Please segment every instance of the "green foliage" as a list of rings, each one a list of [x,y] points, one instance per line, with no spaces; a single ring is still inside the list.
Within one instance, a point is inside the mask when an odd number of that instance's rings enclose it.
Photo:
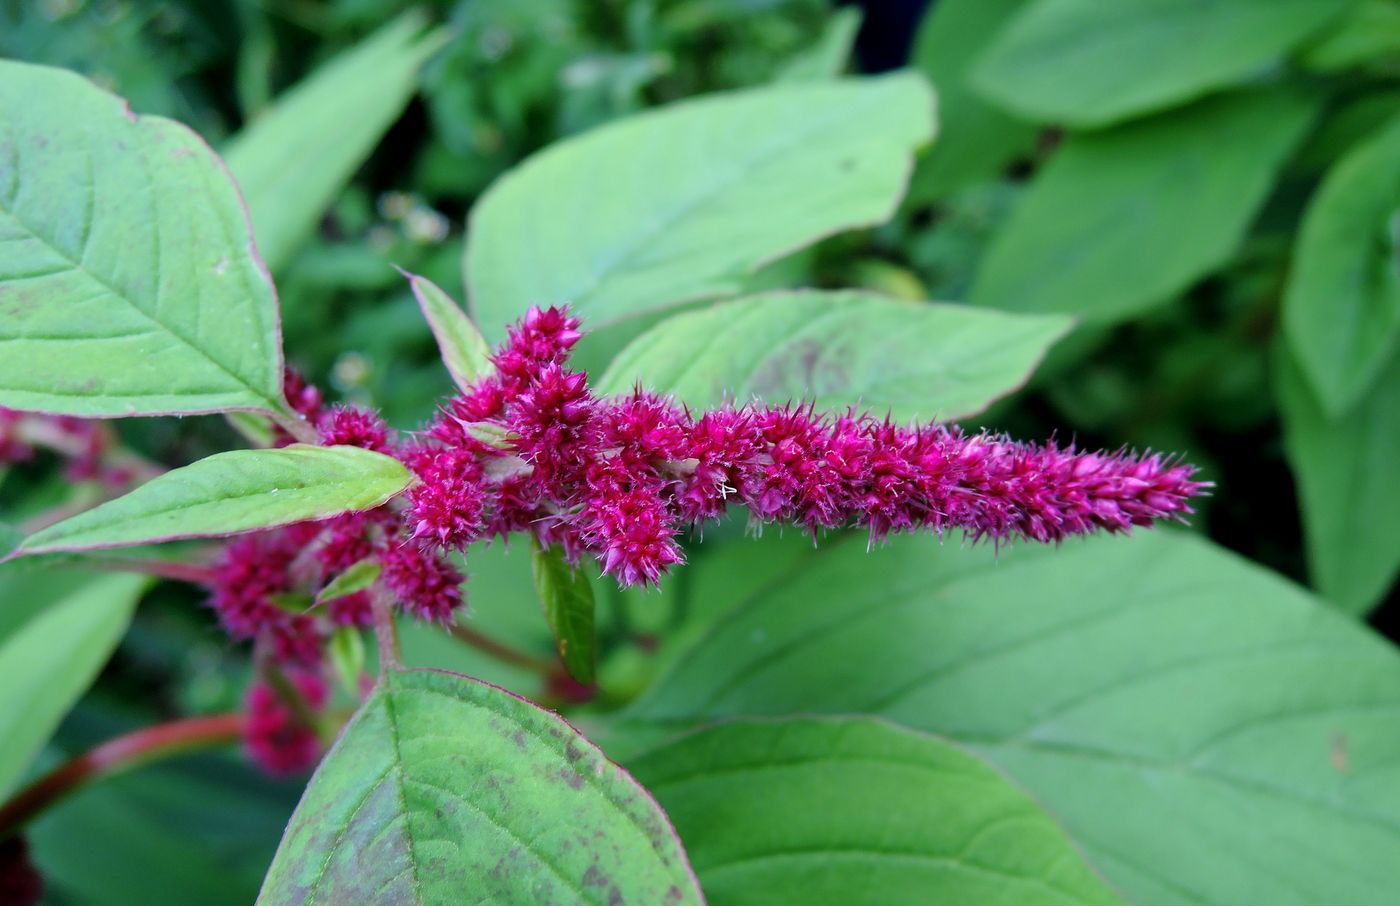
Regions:
[[[1311,201],[1303,223],[1283,310],[1286,334],[1292,350],[1325,410],[1334,417],[1343,415],[1370,386],[1392,352],[1400,325],[1400,274],[1395,263],[1400,252],[1400,225],[1395,218],[1400,205],[1400,119],[1395,119],[1378,135],[1356,146],[1333,167]]]
[[[571,676],[581,683],[590,684],[596,680],[595,602],[591,584],[585,570],[569,563],[562,548],[557,545],[542,547],[535,541],[532,548],[532,572],[536,593],[544,609],[546,620],[554,637],[559,656]]]
[[[1189,107],[1102,132],[1078,134],[1067,140],[1034,181],[1007,224],[991,243],[971,295],[976,303],[1009,310],[1070,313],[1098,322],[1122,320],[1166,301],[1234,256],[1286,157],[1298,143],[1316,108],[1305,95],[1278,88],[1249,90],[1210,98]]]
[[[1095,0],[1035,0],[1006,27],[983,56],[973,80],[992,101],[1029,119],[1096,128],[1179,104],[1219,89],[1246,82],[1279,61],[1294,47],[1344,12],[1352,0],[1236,0],[1202,3],[1197,0],[1124,0],[1106,5]]]
[[[583,902],[702,903],[685,857],[663,814],[642,788],[564,721],[502,690],[464,677],[434,670],[386,674],[324,760],[292,818],[257,902],[263,906],[325,900],[336,902],[456,902],[467,889],[473,897],[500,903]]]
[[[694,407],[713,407],[728,398],[742,403],[754,398],[776,403],[807,399],[823,410],[839,410],[853,405],[903,421],[966,418],[1022,385],[1051,345],[1071,328],[1070,319],[1056,316],[1020,316],[949,305],[904,302],[870,293],[848,292],[762,294],[671,317],[636,339],[617,357],[599,383],[602,392],[623,393],[638,385],[672,394]]]
[[[690,649],[629,715],[635,723],[658,730],[730,717],[803,713],[872,714],[965,743],[1007,773],[1056,814],[1093,863],[1134,901],[1158,903],[1315,902],[1383,903],[1397,880],[1400,828],[1393,809],[1400,787],[1387,766],[1400,754],[1400,657],[1393,648],[1287,583],[1200,540],[1163,532],[1048,549],[967,549],[915,537],[889,544],[873,569],[861,543],[834,547],[734,610]]]
[[[128,628],[138,599],[150,582],[144,576],[124,575],[59,577],[45,573],[21,574],[8,571],[0,574],[0,595],[8,607],[23,602],[44,605],[31,611],[22,622],[0,625],[0,737],[6,741],[0,748],[0,796],[8,796],[63,717],[94,680]]]
[[[835,11],[829,20],[818,43],[802,54],[790,60],[775,77],[775,82],[805,82],[832,79],[842,74],[850,60],[863,15],[859,7],[849,6]]]
[[[754,267],[839,230],[882,222],[891,215],[907,181],[913,151],[933,137],[933,98],[921,77],[903,74],[884,78],[787,85],[689,101],[603,128],[537,154],[494,186],[473,210],[465,268],[472,309],[488,336],[500,337],[501,326],[522,314],[529,305],[569,303],[593,328],[702,298],[735,294]]]
[[[943,134],[956,136],[956,140],[940,142],[918,163],[910,190],[911,199],[921,202],[939,201],[955,189],[997,178],[1007,165],[1033,148],[1039,129],[1035,124],[1019,121],[981,98],[969,82],[969,69],[1008,20],[1026,4],[1026,0],[940,0],[922,22],[911,55],[911,65],[926,74],[939,92],[939,120]]]
[[[174,539],[226,535],[377,507],[405,488],[411,479],[408,470],[395,459],[360,448],[295,445],[281,449],[232,451],[213,456],[155,478],[125,496],[35,532],[16,550],[16,555],[121,547]]]
[[[251,242],[247,220],[233,184],[220,162],[199,137],[184,126],[156,117],[135,117],[122,101],[70,72],[0,60],[0,387],[0,405],[92,417],[281,408],[281,357],[275,296]]]
[[[1400,484],[1393,480],[1394,464],[1400,454],[1400,356],[1393,356],[1364,396],[1343,416],[1331,418],[1303,377],[1302,368],[1285,349],[1279,351],[1277,390],[1283,417],[1286,452],[1296,479],[1305,522],[1308,563],[1320,591],[1346,611],[1363,616],[1379,602],[1400,572]]]
[[[271,271],[280,272],[315,229],[317,223],[353,173],[400,114],[417,87],[418,71],[426,59],[443,45],[443,33],[422,34],[425,24],[421,15],[409,13],[393,21],[359,45],[327,63],[280,98],[225,147],[227,163],[243,192],[264,260]]]
[[[675,821],[712,905],[772,903],[775,890],[791,903],[922,904],[933,902],[995,904],[1122,903],[1084,861],[1060,827],[1031,798],[982,760],[941,740],[873,719],[796,719],[729,722],[688,735],[635,759],[632,767]],[[900,820],[901,815],[926,815],[924,820]]]

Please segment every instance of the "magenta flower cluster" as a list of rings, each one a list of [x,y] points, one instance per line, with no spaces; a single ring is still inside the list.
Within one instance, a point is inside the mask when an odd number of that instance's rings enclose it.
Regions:
[[[409,494],[408,521],[415,539],[442,549],[464,550],[473,541],[514,531],[532,532],[545,544],[560,544],[571,560],[589,553],[623,585],[652,584],[683,558],[680,536],[738,504],[757,522],[793,523],[813,533],[848,526],[865,528],[876,541],[893,532],[962,530],[976,539],[1053,541],[1098,530],[1117,532],[1190,513],[1189,500],[1203,489],[1191,466],[1161,457],[1085,452],[1054,444],[1032,445],[941,424],[906,426],[858,412],[821,413],[801,404],[728,406],[697,414],[663,397],[640,389],[619,398],[597,398],[589,391],[585,373],[568,369],[569,349],[580,339],[579,322],[563,309],[531,310],[495,357],[496,371],[447,405],[408,460],[422,480]]]
[[[126,466],[110,461],[108,456],[112,446],[110,432],[102,423],[73,417],[23,412],[0,407],[0,466],[20,464],[33,459],[41,447],[55,453],[64,461],[64,476],[70,481],[100,481],[111,487],[120,487],[131,480],[132,474]]]
[[[403,499],[373,510],[239,538],[227,545],[214,571],[211,602],[234,638],[255,638],[263,655],[302,675],[318,675],[332,626],[367,626],[372,618],[368,593],[360,591],[311,607],[312,596],[348,567],[372,557],[381,565],[380,583],[405,610],[426,621],[447,622],[461,603],[463,575],[449,558],[480,540],[527,532],[576,561],[589,554],[622,585],[653,585],[684,557],[680,538],[739,504],[758,523],[792,523],[813,534],[844,527],[864,528],[875,542],[894,532],[961,530],[973,539],[1053,541],[1101,530],[1115,533],[1190,514],[1190,499],[1203,491],[1192,466],[1159,456],[1086,452],[1054,444],[1034,445],[939,424],[905,426],[857,412],[821,413],[803,404],[726,406],[698,413],[644,389],[609,399],[593,395],[584,372],[569,369],[570,351],[581,337],[579,321],[562,308],[533,309],[515,326],[492,360],[494,370],[448,402],[425,432],[402,442],[372,413],[352,407],[325,407],[319,391],[289,374],[286,397],[317,430],[323,443],[356,445],[398,457],[419,479]],[[270,769],[285,770],[313,745],[261,691],[255,702],[267,717],[249,750]]]

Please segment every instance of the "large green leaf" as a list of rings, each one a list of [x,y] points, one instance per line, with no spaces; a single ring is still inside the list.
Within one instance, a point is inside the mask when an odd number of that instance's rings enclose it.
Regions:
[[[1400,119],[1396,119],[1378,135],[1354,148],[1331,169],[1304,217],[1284,305],[1284,323],[1287,339],[1316,395],[1331,416],[1340,416],[1362,395],[1383,366],[1400,330],[1400,172]]]
[[[1190,535],[1161,531],[1048,548],[970,548],[915,536],[868,554],[863,538],[837,546],[719,622],[633,710],[637,723],[663,728],[732,716],[867,712],[962,741],[1006,771],[1058,816],[1095,864],[1134,901],[1170,904],[1389,903],[1400,878],[1400,658],[1390,645],[1284,580]]]
[[[1094,128],[1190,100],[1212,91],[1250,80],[1275,65],[1294,47],[1347,9],[1354,0],[1114,0],[1037,0],[1011,22],[985,54],[973,77],[978,87],[998,104],[1034,119]]]
[[[150,581],[144,576],[114,574],[92,578],[53,600],[43,597],[52,584],[43,572],[0,577],[0,608],[31,606],[29,618],[0,635],[0,740],[0,800],[9,793],[72,705],[93,681],[125,633],[139,596]]]
[[[1396,463],[1400,461],[1400,355],[1394,355],[1366,394],[1343,417],[1330,418],[1303,377],[1300,366],[1286,350],[1280,349],[1276,388],[1284,426],[1285,450],[1298,488],[1311,579],[1321,593],[1348,612],[1360,615],[1369,612],[1386,594],[1400,570],[1400,483],[1395,480]]]
[[[1028,796],[980,759],[943,741],[874,719],[801,719],[729,722],[689,735],[637,758],[630,767],[672,815],[711,904],[829,903],[892,906],[937,903],[1018,906],[1122,902],[1086,864],[1061,827]]]
[[[158,117],[137,117],[118,99],[71,72],[0,60],[0,406],[90,416],[209,412],[233,409],[276,409],[282,406],[280,337],[274,291],[253,245],[248,222],[232,180],[211,150],[187,127]]]
[[[997,176],[1011,161],[1033,149],[1039,128],[1005,114],[974,93],[968,82],[969,69],[1009,18],[1025,5],[1026,0],[941,0],[930,9],[915,38],[911,64],[929,76],[938,91],[940,127],[947,137],[918,162],[910,189],[911,199],[921,202],[936,201],[953,190]]]
[[[814,401],[821,410],[843,409],[853,405],[898,419],[954,419],[971,415],[1023,384],[1049,347],[1072,327],[1067,317],[1014,315],[954,305],[904,302],[865,291],[776,293],[754,296],[671,317],[630,344],[615,360],[599,384],[601,393],[622,393],[639,382],[649,389],[671,393],[692,406],[711,407],[728,398],[743,402],[753,398],[779,403],[800,399]]]
[[[983,260],[972,293],[973,301],[1005,310],[1074,312],[1094,321],[1120,320],[1164,301],[1231,258],[1271,188],[1278,171],[1310,122],[1315,106],[1308,97],[1281,89],[1247,91],[1208,99],[1184,109],[1103,132],[1071,136],[1036,178]]]
[[[122,497],[38,531],[27,538],[14,555],[112,548],[183,538],[230,535],[253,530],[377,507],[408,486],[411,475],[401,463],[384,455],[354,447],[319,447],[295,445],[277,450],[240,450],[221,453],[159,476]]]
[[[417,74],[424,61],[441,46],[446,35],[437,31],[423,37],[424,19],[416,11],[399,17],[354,47],[328,62],[285,94],[230,142],[224,155],[245,196],[262,254],[270,270],[279,271],[303,242],[312,235],[323,213],[402,111],[417,88]]]
[[[385,675],[383,686],[366,701],[318,769],[288,827],[257,902],[263,905],[312,903],[597,903],[678,904],[702,902],[697,883],[666,817],[645,790],[563,720],[493,686],[443,671],[411,671]]]
[[[473,209],[466,260],[467,284],[476,322],[495,338],[530,306],[571,302],[591,328],[702,297],[736,293],[754,267],[834,232],[887,220],[904,192],[914,149],[932,138],[934,101],[926,82],[915,74],[786,85],[704,97],[629,118],[548,148],[499,180]]]

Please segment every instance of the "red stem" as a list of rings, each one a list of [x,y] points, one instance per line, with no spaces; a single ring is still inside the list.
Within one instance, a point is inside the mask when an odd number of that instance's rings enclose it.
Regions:
[[[88,784],[144,763],[198,749],[227,744],[238,740],[244,723],[243,714],[230,713],[174,721],[145,728],[111,739],[61,765],[22,790],[0,808],[0,841],[17,831],[27,822],[63,797]]]
[[[165,560],[129,557],[89,557],[80,561],[81,566],[104,571],[139,573],[161,578],[201,585],[209,585],[215,576],[212,567],[199,564]]]
[[[554,661],[519,651],[495,640],[467,626],[454,622],[447,629],[457,639],[505,663],[521,667],[548,675],[554,670]]]

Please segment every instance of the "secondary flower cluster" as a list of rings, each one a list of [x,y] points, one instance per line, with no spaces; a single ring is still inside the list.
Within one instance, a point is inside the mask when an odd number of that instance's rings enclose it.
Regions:
[[[0,466],[19,464],[33,459],[38,448],[50,449],[64,460],[64,476],[72,482],[97,480],[113,487],[124,485],[133,478],[130,470],[123,465],[111,461],[108,456],[112,446],[111,434],[102,422],[71,417],[22,412],[0,407]]]
[[[575,561],[587,553],[623,585],[653,584],[682,559],[681,535],[741,504],[757,523],[793,523],[815,535],[828,528],[862,527],[877,541],[892,532],[961,530],[973,539],[1054,541],[1099,530],[1118,532],[1191,513],[1189,499],[1204,490],[1191,466],[1160,456],[1086,452],[1053,444],[1035,445],[940,424],[906,426],[857,412],[820,413],[803,404],[725,406],[698,414],[644,389],[609,399],[592,394],[585,373],[567,367],[571,349],[581,337],[579,321],[562,308],[533,309],[515,326],[492,360],[494,370],[447,404],[424,432],[403,443],[375,415],[352,407],[325,407],[318,391],[289,374],[286,395],[327,444],[351,444],[399,457],[419,478],[404,501],[369,511],[240,538],[227,545],[213,575],[212,602],[231,635],[256,639],[264,655],[302,675],[318,676],[330,627],[369,625],[369,593],[360,591],[312,607],[313,595],[338,574],[370,557],[381,565],[381,582],[404,609],[426,620],[447,622],[461,602],[463,576],[448,558],[479,540],[525,531]],[[249,699],[259,716],[249,749],[268,768],[285,772],[316,756],[316,738],[264,689]],[[303,704],[320,708],[326,696],[308,686]]]

